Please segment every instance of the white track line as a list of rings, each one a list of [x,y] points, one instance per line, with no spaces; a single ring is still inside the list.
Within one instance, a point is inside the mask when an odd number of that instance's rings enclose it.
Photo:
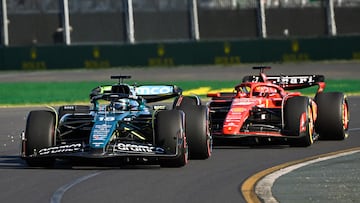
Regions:
[[[98,172],[96,173],[90,174],[86,176],[81,177],[72,182],[69,183],[61,187],[53,194],[51,198],[50,203],[60,203],[63,196],[66,191],[67,191],[74,186],[86,180],[98,175],[102,173],[103,172]]]
[[[360,128],[353,128],[349,129],[349,131],[359,131],[360,129]]]
[[[279,170],[264,177],[256,184],[255,188],[255,192],[259,198],[260,198],[266,203],[278,203],[278,202],[272,195],[272,194],[271,190],[273,185],[277,178],[290,172],[294,170],[310,164],[335,158],[352,154],[359,152],[360,152],[360,150],[356,150],[354,151],[346,152],[338,154],[325,157],[321,157],[316,159],[293,165]]]

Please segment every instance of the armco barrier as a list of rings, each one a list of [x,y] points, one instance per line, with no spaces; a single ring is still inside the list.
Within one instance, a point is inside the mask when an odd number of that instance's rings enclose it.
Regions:
[[[0,70],[30,70],[53,69],[78,68],[100,68],[126,66],[165,66],[188,65],[202,65],[206,64],[229,65],[244,63],[283,62],[326,60],[347,60],[360,59],[360,36],[349,36],[347,37],[316,38],[280,39],[272,39],[250,40],[183,42],[173,42],[138,44],[108,45],[78,45],[66,46],[62,45],[50,46],[8,47],[4,47],[0,48]]]

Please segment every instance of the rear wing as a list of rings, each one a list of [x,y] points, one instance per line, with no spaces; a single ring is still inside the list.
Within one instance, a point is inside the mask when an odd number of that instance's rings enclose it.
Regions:
[[[105,85],[97,87],[92,90],[90,94],[90,100],[101,98],[103,94],[105,96],[114,94],[114,98],[119,97],[137,98],[140,97],[146,100],[147,103],[155,102],[164,100],[178,96],[182,94],[182,89],[174,85],[137,85],[131,86],[125,84]]]
[[[242,82],[270,82],[274,84],[278,85],[284,89],[285,90],[290,90],[301,89],[317,85],[319,86],[319,90],[317,91],[322,91],[325,87],[325,77],[322,75],[279,75],[281,76],[267,75],[266,77],[266,81],[263,81],[262,77],[258,75],[252,75],[250,76],[246,76],[244,77]]]
[[[136,95],[141,97],[145,99],[148,103],[160,101],[164,100],[178,96],[182,94],[182,89],[178,87],[175,85],[138,85],[140,86],[135,86]]]

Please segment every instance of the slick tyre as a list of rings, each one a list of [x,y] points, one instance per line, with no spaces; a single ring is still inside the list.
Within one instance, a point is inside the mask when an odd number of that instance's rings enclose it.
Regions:
[[[25,151],[26,161],[29,166],[36,167],[49,167],[53,166],[55,159],[48,157],[36,157],[36,155],[39,151],[39,150],[53,146],[55,138],[55,114],[52,112],[44,110],[40,110],[36,111],[31,111],[27,119],[25,134],[25,138],[26,140],[24,153]]]
[[[185,113],[185,128],[187,141],[189,148],[189,159],[206,159],[211,156],[212,148],[212,142],[210,134],[209,125],[209,118],[208,107],[201,105],[202,106],[197,106],[190,103],[187,103],[175,108],[181,110]]]
[[[172,154],[178,154],[174,157],[164,158],[159,159],[161,167],[181,167],[186,165],[188,159],[187,148],[184,125],[184,113],[180,111],[176,110],[170,110],[166,111],[161,111],[157,113],[156,120],[155,130],[156,134],[156,142],[158,146],[162,146],[165,151]]]
[[[90,106],[82,105],[67,105],[63,106],[60,106],[58,110],[58,117],[60,120],[62,116],[66,114],[84,113],[86,114],[90,112]]]
[[[285,125],[284,129],[286,134],[290,136],[295,136],[298,138],[290,139],[290,146],[297,147],[307,147],[314,143],[313,142],[314,125],[313,120],[312,111],[309,98],[302,96],[295,97],[289,98],[286,102],[284,109],[284,121]]]
[[[316,95],[315,100],[318,110],[317,121],[316,119],[315,128],[316,132],[319,134],[319,138],[323,140],[342,140],[348,137],[348,133],[349,119],[350,118],[347,98],[346,98],[344,94],[339,92],[329,92],[327,93],[320,93]]]

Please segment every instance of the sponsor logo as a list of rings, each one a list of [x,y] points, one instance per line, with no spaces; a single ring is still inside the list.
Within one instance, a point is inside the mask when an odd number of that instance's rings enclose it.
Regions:
[[[301,84],[312,83],[316,82],[314,76],[310,75],[306,75],[302,76],[267,76],[267,79],[271,81],[275,84]],[[260,81],[260,77],[258,76],[253,76],[252,82],[258,82]]]
[[[73,152],[81,150],[81,146],[83,146],[79,143],[75,144],[65,145],[50,147],[51,148],[46,148],[39,150],[39,154],[41,155],[54,154],[60,153]]]
[[[164,105],[154,105],[153,108],[155,110],[166,110],[166,106]]]
[[[101,124],[97,124],[96,126],[95,124],[95,129],[102,130],[104,131],[111,128],[112,126],[113,125]]]
[[[101,142],[102,145],[104,140],[105,141],[111,131],[111,129],[112,125],[100,124],[96,124],[93,129],[92,132],[90,139],[91,139],[91,142]],[[91,143],[94,145],[96,144],[95,143]],[[95,145],[97,146],[99,146],[100,145]]]
[[[240,101],[235,101],[234,100],[233,105],[245,105],[243,106],[254,104],[254,102]]]
[[[236,124],[232,122],[231,123],[232,119],[228,119],[224,122],[228,122],[224,125],[227,126],[237,126],[237,124]]]
[[[136,93],[139,95],[155,95],[164,94],[168,94],[173,92],[173,87],[171,86],[141,86],[136,88]]]
[[[96,133],[93,137],[94,142],[95,141],[100,141],[98,140],[103,141],[107,138],[105,137],[107,137],[105,133],[105,135],[96,135]]]
[[[311,83],[315,82],[313,76],[282,76],[270,77],[272,76],[268,77],[269,80],[273,80],[275,84],[276,83],[294,84],[300,84]]]
[[[63,106],[63,109],[66,110],[74,110],[76,108],[73,106]]]
[[[99,117],[99,119],[97,120],[102,121],[114,121],[115,119],[115,117]]]
[[[231,109],[232,111],[232,112],[236,113],[240,113],[241,111],[241,113],[249,109],[245,108],[239,107],[236,107]]]
[[[95,142],[91,144],[95,146],[95,147],[99,147],[103,145],[105,143],[101,142]]]
[[[130,152],[147,153],[164,153],[164,149],[157,147],[149,146],[145,145],[127,144],[123,143],[119,143],[114,146],[114,151]]]

